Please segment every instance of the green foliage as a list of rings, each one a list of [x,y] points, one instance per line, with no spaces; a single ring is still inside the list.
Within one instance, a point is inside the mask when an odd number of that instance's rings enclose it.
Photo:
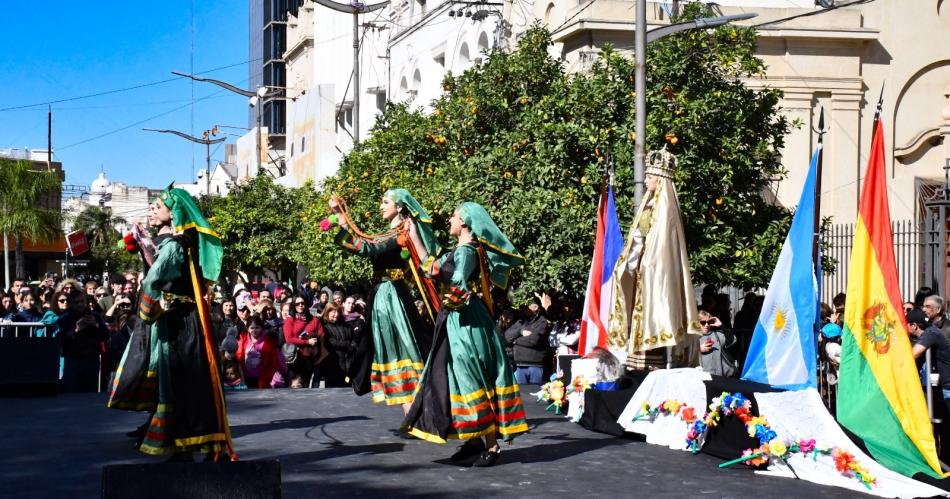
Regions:
[[[55,193],[60,189],[61,181],[55,172],[34,169],[31,162],[0,158],[0,229],[13,237],[16,241],[16,275],[25,275],[25,262],[22,252],[22,239],[26,238],[35,241],[51,241],[62,234],[61,225],[61,217],[59,207],[44,207],[44,197]]]
[[[274,183],[269,176],[261,175],[235,187],[227,197],[213,198],[206,205],[212,224],[221,235],[225,250],[223,270],[258,272],[269,268],[284,277],[294,274],[297,263],[303,261],[301,251],[306,231],[304,218],[307,207],[320,201],[311,183],[299,188],[287,188]]]
[[[443,81],[444,95],[433,102],[429,113],[399,105],[388,106],[370,137],[345,158],[337,174],[321,184],[323,202],[308,209],[306,260],[319,280],[354,281],[368,276],[365,261],[342,257],[329,234],[321,234],[315,226],[326,213],[325,201],[331,192],[345,197],[363,229],[380,229],[376,213],[380,197],[388,188],[405,187],[431,212],[444,244],[448,243],[444,229],[455,206],[466,199],[482,203],[529,261],[514,277],[520,298],[550,287],[579,296],[584,292],[592,250],[601,180],[609,165],[615,165],[618,216],[625,233],[636,211],[633,205],[634,105],[634,64],[607,46],[588,72],[571,76],[548,53],[550,34],[537,25],[525,33],[516,52],[493,51],[485,63]],[[678,157],[677,183],[695,282],[744,287],[766,286],[790,222],[789,212],[762,199],[771,182],[785,175],[777,156],[790,123],[778,113],[779,91],[749,89],[740,80],[763,72],[763,63],[754,56],[755,32],[749,28],[726,27],[680,33],[651,44],[648,53],[648,110],[646,147],[649,152],[665,146]],[[684,17],[708,15],[699,4],[691,4]]]
[[[73,223],[73,229],[85,232],[89,243],[91,256],[89,266],[86,273],[92,275],[98,275],[103,273],[122,272],[130,270],[139,270],[141,266],[141,261],[137,256],[124,250],[124,244],[121,248],[118,245],[123,236],[114,226],[126,223],[125,219],[121,217],[114,217],[110,210],[105,210],[97,206],[89,206],[77,215]]]

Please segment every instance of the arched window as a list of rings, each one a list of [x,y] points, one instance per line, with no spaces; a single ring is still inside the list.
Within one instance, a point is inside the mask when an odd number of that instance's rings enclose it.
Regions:
[[[460,48],[458,58],[458,62],[457,66],[459,70],[463,70],[467,69],[470,65],[471,61],[468,44],[467,43],[463,43]]]
[[[421,86],[422,82],[421,73],[419,69],[417,68],[414,73],[413,75],[413,79],[412,90],[418,91]]]
[[[552,2],[550,3],[549,3],[545,11],[544,18],[544,22],[546,25],[550,25],[552,13],[554,8],[554,3]]]
[[[478,53],[480,54],[488,51],[489,47],[489,41],[487,33],[482,32],[479,37],[477,43]]]

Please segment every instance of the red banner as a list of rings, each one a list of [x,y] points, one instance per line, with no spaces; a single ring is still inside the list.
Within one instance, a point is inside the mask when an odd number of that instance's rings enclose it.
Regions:
[[[86,252],[90,249],[86,235],[83,231],[75,231],[66,235],[66,241],[70,256],[74,257],[82,254]]]

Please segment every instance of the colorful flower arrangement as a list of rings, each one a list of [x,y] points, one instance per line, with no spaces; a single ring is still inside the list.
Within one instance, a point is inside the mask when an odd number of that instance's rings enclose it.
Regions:
[[[534,394],[537,398],[538,402],[551,402],[545,410],[555,409],[556,414],[560,414],[561,410],[567,401],[567,396],[564,384],[559,378],[552,376],[552,380],[542,386],[540,390]]]
[[[682,420],[688,424],[693,424],[697,419],[694,408],[678,400],[666,400],[656,406],[652,406],[648,403],[644,402],[639,413],[633,418],[633,422],[645,419],[655,420],[656,417],[661,414],[669,416],[679,416]]]
[[[591,384],[584,375],[577,375],[572,382],[572,388],[575,393],[582,393],[591,388]]]
[[[778,437],[777,433],[771,428],[764,417],[751,415],[751,401],[739,393],[723,392],[720,396],[713,399],[707,412],[702,419],[696,419],[687,434],[687,444],[693,453],[698,453],[700,445],[700,437],[704,437],[709,428],[717,425],[722,415],[738,417],[744,424],[750,437],[755,437],[759,443],[759,448],[744,450],[741,457],[721,464],[720,468],[739,463],[755,466],[766,464],[771,460],[781,460],[787,465],[787,457],[796,453],[810,455],[814,461],[818,455],[830,455],[834,460],[836,470],[844,476],[857,479],[869,490],[876,482],[876,478],[848,451],[839,447],[825,448],[818,447],[814,439],[785,440]]]
[[[338,223],[338,216],[335,214],[333,214],[328,217],[320,221],[320,229],[325,232],[329,231],[332,227]]]

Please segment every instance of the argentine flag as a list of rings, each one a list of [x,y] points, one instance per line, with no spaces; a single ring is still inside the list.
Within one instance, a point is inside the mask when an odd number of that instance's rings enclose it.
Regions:
[[[813,154],[798,206],[764,299],[763,307],[756,326],[742,373],[742,379],[789,389],[816,387],[816,345],[815,327],[818,304],[818,289],[812,257],[815,205],[816,171],[821,148],[820,143]]]

